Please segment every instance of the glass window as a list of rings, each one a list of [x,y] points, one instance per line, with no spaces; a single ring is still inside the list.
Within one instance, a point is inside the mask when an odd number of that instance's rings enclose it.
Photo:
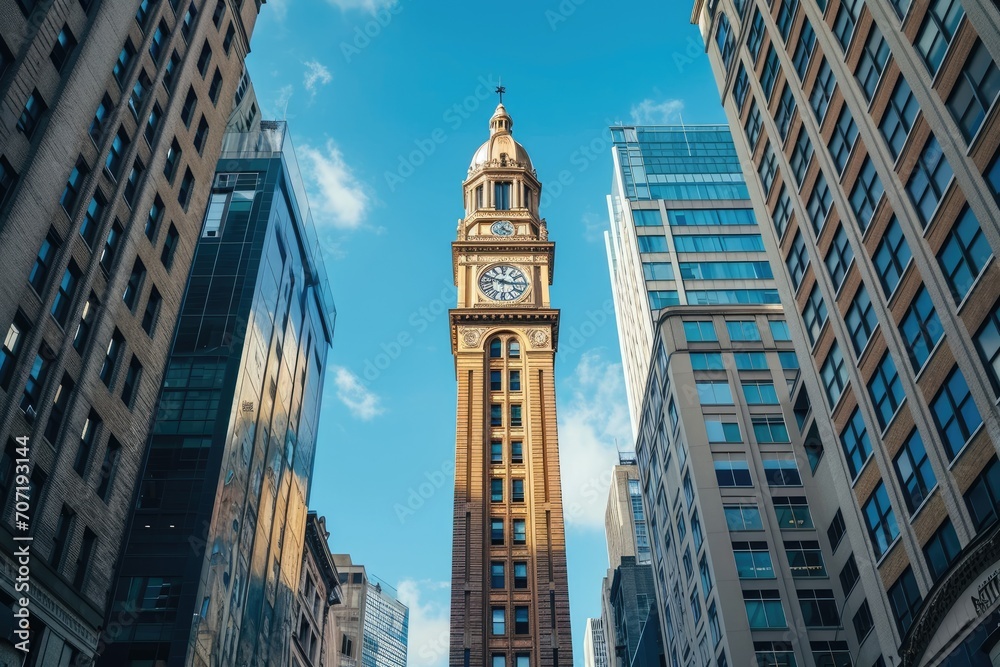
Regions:
[[[527,562],[514,562],[514,589],[523,589],[527,588]]]
[[[503,462],[503,443],[500,441],[492,441],[490,446],[491,458],[491,463],[495,464],[499,464]]]
[[[735,352],[734,357],[737,370],[768,370],[767,360],[765,354],[761,352]]]
[[[960,370],[956,367],[944,382],[941,389],[931,403],[931,407],[936,425],[951,461],[953,460],[982,423],[982,418],[976,406],[965,379]]]
[[[800,589],[796,592],[806,627],[840,627],[840,618],[837,602],[832,589]],[[827,664],[831,666],[843,664],[850,664],[850,659],[846,663],[820,662],[816,664]]]
[[[781,602],[779,590],[744,590],[743,595],[749,623],[751,629],[785,628],[787,625]]]
[[[842,174],[850,154],[856,142],[858,135],[858,130],[849,109],[846,104],[842,108],[828,146],[830,154],[838,168],[838,173]]]
[[[1000,90],[1000,71],[982,41],[977,39],[966,60],[960,76],[948,98],[947,105],[966,139],[970,143],[978,131],[987,113]]]
[[[521,391],[520,374],[520,370],[510,370],[509,373],[509,380],[508,382],[510,391]]]
[[[754,579],[758,578],[771,579],[775,577],[767,542],[762,541],[753,542],[733,542],[732,545],[739,579]]]
[[[919,111],[919,106],[906,80],[901,75],[897,81],[888,105],[880,123],[879,128],[893,157],[897,158],[901,152]]]
[[[775,113],[775,120],[781,139],[785,140],[787,136],[790,125],[795,113],[796,105],[791,86],[786,83],[782,87],[781,93],[779,97],[779,103]],[[784,7],[788,3],[783,3]],[[767,190],[771,189],[768,185]]]
[[[732,89],[733,98],[738,108],[742,109],[749,87],[749,79],[745,69],[742,63],[740,63],[738,69]]]
[[[821,172],[815,183],[811,194],[807,203],[807,215],[811,223],[813,229],[818,235],[825,224],[833,205],[832,200],[832,195],[824,175]]]
[[[748,487],[753,486],[748,463],[744,457],[737,455],[720,455],[714,462],[717,481],[720,487]]]
[[[919,433],[914,429],[895,458],[894,465],[906,503],[911,514],[918,508],[936,485],[936,479]]]
[[[852,619],[853,623],[859,643],[862,643],[874,626],[874,622],[866,599],[856,612]]]
[[[778,14],[776,18],[776,24],[783,41],[787,41],[792,24],[798,8],[798,0],[784,0],[781,4],[778,10]]]
[[[495,338],[490,341],[489,350],[489,354],[490,358],[502,358],[502,343],[500,339]]]
[[[515,503],[523,503],[525,499],[525,490],[524,479],[511,479],[511,501]]]
[[[846,525],[841,510],[838,508],[827,530],[827,535],[832,549],[836,551],[843,538],[846,533]]]
[[[729,383],[725,381],[704,381],[696,383],[697,391],[701,405],[733,405],[733,400],[731,390]]]
[[[923,601],[920,591],[911,567],[907,567],[892,586],[888,590],[888,597],[894,612],[894,616],[901,635],[905,635]]]
[[[826,577],[827,573],[819,543],[815,541],[785,541],[784,546],[793,578]]]
[[[45,285],[52,268],[56,252],[61,245],[61,242],[54,232],[50,230],[41,245],[32,268],[28,277],[28,282],[36,292],[40,294],[44,291]]]
[[[857,406],[852,413],[848,422],[840,436],[841,442],[847,463],[852,475],[856,478],[872,453],[872,449],[862,414]]]
[[[846,366],[844,359],[837,342],[834,342],[821,368],[821,377],[823,381],[827,399],[831,407],[836,405],[848,381]]]
[[[813,150],[811,142],[805,128],[801,128],[793,148],[790,160],[790,165],[797,185],[801,186],[813,154]],[[784,192],[784,186],[782,186],[782,192]]]
[[[860,576],[853,553],[851,553],[838,576],[846,596],[851,592],[859,580]]]
[[[959,0],[932,0],[929,9],[917,34],[915,45],[932,77],[936,74],[960,22],[964,14],[964,10]]]
[[[663,223],[659,209],[633,209],[632,214],[634,223],[636,227],[657,226],[662,226]]]
[[[709,442],[734,442],[732,443],[742,442],[741,434],[739,424],[735,422],[723,422],[721,418],[715,419],[706,417],[706,429]]]
[[[714,253],[737,252],[764,252],[765,248],[761,236],[757,234],[728,234],[724,235],[712,234],[692,234],[694,235],[675,236],[673,240],[677,252],[695,252]]]
[[[811,343],[814,345],[822,329],[827,320],[828,315],[826,307],[819,290],[818,285],[814,285],[808,298],[802,314],[803,320]]]
[[[877,85],[891,54],[889,47],[877,25],[873,24],[870,31],[864,47],[861,56],[855,75],[865,95],[866,101],[871,102]]]
[[[515,609],[515,634],[529,634],[529,608],[526,606],[517,606]]]
[[[782,417],[778,416],[754,417],[752,421],[755,438],[758,443],[785,443],[789,442],[789,437],[787,428]]]
[[[995,390],[1000,388],[1000,300],[994,306],[975,336],[976,346],[982,360],[989,371]]]
[[[768,48],[760,80],[764,95],[766,99],[770,100],[778,74],[780,71],[780,67],[777,53],[772,43]]]
[[[724,366],[721,353],[691,352],[690,357],[693,370],[724,370]]]
[[[967,204],[953,226],[937,255],[938,261],[957,302],[963,299],[993,253],[988,241],[983,234],[978,220]]]
[[[836,88],[836,81],[831,69],[826,59],[824,57],[819,67],[815,83],[810,96],[810,103],[818,122],[821,123],[824,119],[834,92]]]
[[[995,522],[1000,511],[1000,463],[994,455],[972,484],[964,496],[967,508],[978,533]]]
[[[492,615],[491,632],[492,635],[504,635],[506,631],[505,626],[505,609],[502,607],[493,607],[491,611]]]
[[[923,222],[925,227],[929,224],[934,213],[938,206],[953,175],[952,169],[944,156],[936,137],[931,135],[927,140],[907,183],[906,188]]]
[[[799,36],[793,56],[793,66],[801,82],[804,81],[806,72],[813,53],[815,49],[816,37],[813,29],[808,19],[803,19],[803,26]]]
[[[833,27],[834,34],[846,55],[846,53],[853,35],[863,2],[862,0],[846,0],[841,3],[836,15]]]
[[[661,252],[668,252],[666,238],[661,235],[642,235],[637,238],[640,253]]]
[[[800,529],[813,529],[814,525],[808,505],[805,497],[774,497],[773,499],[778,527],[783,530]]]
[[[884,293],[888,297],[892,294],[898,284],[904,270],[911,258],[912,254],[902,232],[897,218],[894,214],[876,249],[873,259]]]
[[[758,139],[761,133],[762,119],[760,111],[755,100],[752,99],[749,113],[744,128],[751,151],[755,148]]]
[[[801,486],[801,479],[794,456],[790,454],[762,454],[764,473],[769,486]]]
[[[493,518],[490,520],[491,532],[491,544],[495,546],[502,546],[504,543],[504,523],[503,519],[497,518]]]
[[[868,391],[874,405],[881,429],[886,427],[905,397],[898,373],[890,354],[886,351],[872,378],[868,383]]]
[[[922,368],[928,357],[943,334],[943,330],[928,293],[922,285],[914,297],[899,327],[903,339],[913,368],[916,372]]]
[[[861,167],[859,175],[851,192],[850,199],[851,206],[861,230],[866,230],[878,204],[884,192],[883,186],[870,158],[866,157]]]
[[[680,304],[678,290],[653,290],[648,292],[648,299],[651,310],[656,310]]]
[[[674,280],[672,264],[668,262],[643,262],[642,265],[645,280]]]
[[[899,529],[885,487],[884,482],[880,481],[878,485],[864,505],[863,510],[869,534],[875,554],[879,558],[885,554],[889,547],[899,535]]]
[[[732,61],[735,50],[735,38],[728,18],[726,14],[720,12],[719,25],[716,35],[716,43],[719,49],[725,68],[728,69]]]
[[[946,519],[922,549],[930,571],[935,581],[939,580],[948,570],[958,557],[961,550],[961,546],[951,521]]]
[[[763,530],[762,520],[759,509],[756,504],[741,504],[737,505],[724,505],[724,511],[729,531],[746,531]]]
[[[788,257],[786,259],[786,263],[792,283],[794,288],[797,289],[801,283],[810,261],[806,248],[805,240],[800,231],[796,231]]]
[[[755,320],[745,320],[743,321],[727,321],[726,324],[728,333],[731,340],[736,341],[761,341],[760,333]]]
[[[512,521],[513,527],[513,545],[522,545],[526,544],[526,523],[524,519],[515,519]]]
[[[791,334],[786,320],[769,320],[769,325],[773,340],[776,341],[791,341]]]
[[[513,404],[510,406],[511,426],[514,427],[518,427],[522,426],[522,412],[521,405],[517,404]]]
[[[685,321],[683,324],[686,338],[688,342],[693,342],[716,341],[718,340],[715,330],[713,321]]]
[[[503,492],[504,480],[500,478],[493,478],[490,485],[491,493],[491,502],[498,503],[503,501]]]
[[[825,261],[828,270],[835,287],[838,291],[842,284],[848,269],[854,258],[854,253],[843,225],[839,225],[833,239]]]
[[[869,341],[878,321],[865,285],[861,285],[853,299],[845,317],[845,322],[849,330],[855,354],[859,357]]]
[[[756,61],[762,44],[764,35],[766,31],[762,14],[759,9],[755,7],[746,43],[748,52],[751,56],[751,60]]]
[[[753,405],[778,404],[778,400],[775,389],[774,384],[770,382],[743,382],[742,385],[744,395],[748,404]]]

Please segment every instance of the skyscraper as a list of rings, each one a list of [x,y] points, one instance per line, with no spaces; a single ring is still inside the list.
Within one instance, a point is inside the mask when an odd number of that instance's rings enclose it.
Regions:
[[[623,556],[634,556],[638,564],[650,564],[651,556],[647,523],[644,515],[637,463],[633,455],[619,455],[620,464],[613,468],[608,502],[605,515],[605,529],[608,552],[609,566],[613,569],[619,564]]]
[[[108,638],[101,635],[112,577],[183,291],[223,134],[260,6],[257,2],[115,0],[60,2],[0,0],[0,91],[6,113],[0,121],[0,411],[0,570],[12,571],[13,536],[31,534],[31,664],[54,665],[90,660]],[[14,527],[16,437],[29,436],[30,520],[27,530]],[[13,580],[0,576],[0,607],[9,608],[14,597]]]
[[[782,269],[776,281],[804,369],[800,397],[811,396],[813,409],[802,417],[806,428],[816,428],[825,446],[817,473],[829,476],[835,488],[827,499],[840,505],[863,585],[849,595],[849,608],[865,596],[870,615],[855,627],[875,629],[854,654],[857,664],[988,664],[992,641],[983,642],[1000,619],[988,599],[995,580],[1000,489],[1000,412],[998,408],[1000,319],[995,254],[1000,245],[1000,141],[995,100],[1000,89],[1000,12],[995,3],[960,0],[707,3],[697,0],[691,18],[701,29],[759,217],[770,221],[762,235],[773,265]]]
[[[657,312],[673,305],[720,305],[750,303],[778,303],[777,295],[730,132],[726,126],[666,126],[612,127],[614,174],[608,202],[612,228],[606,238],[626,388],[633,428],[637,427],[650,362]],[[708,229],[712,234],[690,235]],[[684,263],[677,259],[684,252]]]
[[[554,356],[557,348],[559,313],[549,302],[554,246],[538,210],[541,186],[526,150],[511,137],[512,120],[501,103],[490,120],[490,137],[474,154],[464,186],[465,217],[459,220],[452,256],[459,303],[450,313],[451,335],[458,384],[450,661],[451,666],[548,667],[572,664],[565,543],[554,388]]]
[[[326,272],[286,123],[265,120],[255,132],[227,132],[176,327],[113,594],[110,620],[122,613],[132,617],[103,653],[101,664],[112,666],[147,660],[167,667],[221,664],[285,664],[298,623],[296,615],[308,501],[327,352],[332,341],[335,314]]]
[[[407,657],[409,609],[395,597],[395,590],[378,580],[374,581],[368,580],[366,590],[366,599],[363,626],[362,667],[407,667]]]
[[[756,217],[750,206],[731,135],[725,126],[613,127],[615,166],[610,243],[613,288],[623,351],[645,362],[649,374],[629,379],[641,400],[636,409],[638,478],[649,531],[662,649],[669,665],[693,652],[701,663],[733,664],[753,655],[759,661],[809,663],[808,659],[841,661],[850,656],[849,638],[839,628],[844,596],[828,584],[831,573],[839,572],[850,551],[819,529],[831,523],[837,506],[818,502],[830,490],[813,473],[818,462],[813,434],[804,429],[792,397],[802,381]],[[637,343],[633,329],[652,321],[652,342],[640,355],[627,347]],[[651,296],[661,290],[677,291],[667,304]],[[633,182],[637,171],[649,185],[645,191]],[[620,637],[632,652],[637,637]],[[652,654],[661,648],[649,641]]]
[[[585,629],[584,644],[584,667],[609,667],[607,642],[602,620],[600,619],[588,618]]]

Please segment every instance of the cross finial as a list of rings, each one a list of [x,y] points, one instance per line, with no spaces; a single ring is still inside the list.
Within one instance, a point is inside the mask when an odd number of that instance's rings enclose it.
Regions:
[[[506,88],[503,86],[500,78],[498,78],[498,85],[494,91],[499,95],[499,101],[502,105],[502,95],[506,92]]]

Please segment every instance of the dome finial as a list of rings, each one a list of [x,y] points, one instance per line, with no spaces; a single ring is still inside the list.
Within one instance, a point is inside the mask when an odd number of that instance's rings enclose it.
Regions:
[[[502,84],[502,78],[498,76],[498,85],[494,91],[499,95],[499,102],[502,106],[502,99],[503,95],[506,91],[506,88]]]

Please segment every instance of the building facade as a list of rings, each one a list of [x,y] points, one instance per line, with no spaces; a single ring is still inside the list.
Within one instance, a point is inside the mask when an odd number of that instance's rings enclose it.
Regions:
[[[406,667],[407,660],[409,611],[407,607],[395,598],[395,589],[376,579],[367,583],[362,643],[362,667]]]
[[[619,455],[620,464],[613,468],[608,502],[605,515],[605,528],[608,551],[609,566],[613,569],[619,565],[623,556],[633,556],[638,564],[650,564],[651,556],[647,523],[645,519],[637,466],[634,456],[627,457]]]
[[[727,126],[612,126],[613,181],[608,201],[611,230],[605,235],[631,423],[636,430],[650,362],[657,312],[667,307],[682,304],[778,303],[777,297],[736,151]],[[711,228],[713,236],[687,237],[692,232]]]
[[[335,311],[287,125],[267,120],[255,133],[227,133],[180,312],[113,593],[110,619],[125,612],[134,618],[105,650],[99,664],[118,665],[147,660],[167,666],[197,666],[224,663],[285,665],[297,630],[296,603],[305,540],[307,507],[327,352],[332,341]]]
[[[9,608],[14,597],[13,536],[31,534],[31,664],[58,665],[89,661],[111,637],[102,636],[107,599],[173,331],[223,135],[259,9],[259,3],[114,0],[101,2],[50,2],[3,0],[0,4],[0,92],[6,112],[0,124],[0,325],[4,334],[0,362],[0,555],[0,604]],[[26,530],[14,527],[15,486],[29,486],[30,523]],[[16,438],[27,436],[30,443],[28,484],[15,484]],[[0,645],[11,638],[1,629]]]
[[[584,667],[610,667],[608,652],[608,646],[602,619],[588,618],[585,629],[584,638]]]
[[[307,518],[298,600],[298,623],[295,638],[291,645],[291,667],[332,667],[336,650],[335,642],[338,637],[336,617],[331,608],[343,603],[343,592],[338,571],[328,544],[329,534],[326,528],[325,517],[319,517],[315,511],[309,511]]]
[[[1000,245],[1000,125],[995,101],[1000,87],[1000,11],[994,3],[965,0],[893,1],[695,2],[692,19],[701,29],[759,218],[771,221],[763,236],[774,266],[782,269],[776,281],[803,366],[803,391],[814,397],[808,417],[826,446],[819,471],[834,480],[833,499],[842,507],[863,584],[850,597],[867,596],[875,630],[856,655],[857,664],[988,664],[996,610],[969,602],[989,590],[996,567],[995,535],[1000,489],[1000,412],[998,408],[1000,319],[995,254]]]
[[[368,583],[367,574],[363,565],[353,563],[350,556],[346,554],[336,554],[333,558],[338,570],[343,594],[343,604],[334,608],[333,613],[336,620],[337,633],[334,637],[335,659],[331,664],[335,667],[359,667],[362,663],[362,655],[364,620],[368,597],[367,593]]]
[[[559,312],[551,307],[549,298],[554,248],[538,209],[541,187],[527,152],[511,136],[512,120],[501,103],[490,120],[490,138],[475,152],[464,186],[465,217],[459,221],[452,261],[458,293],[457,307],[449,312],[458,386],[450,655],[450,665],[505,667],[554,667],[573,663],[555,401],[554,356],[557,348]]]

